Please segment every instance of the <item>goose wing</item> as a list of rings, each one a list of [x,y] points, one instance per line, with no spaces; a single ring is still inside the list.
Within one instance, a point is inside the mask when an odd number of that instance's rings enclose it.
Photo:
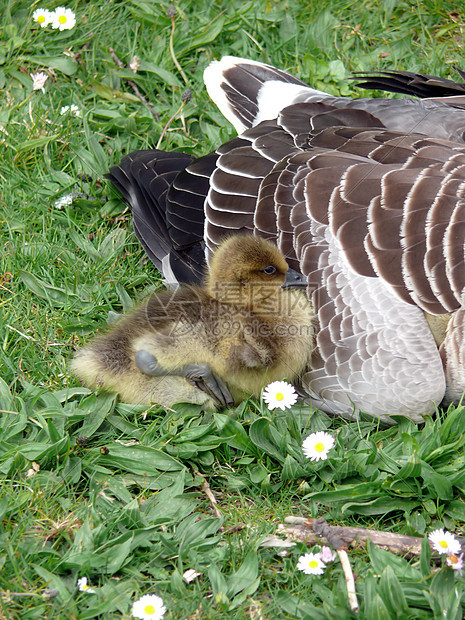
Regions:
[[[465,104],[465,83],[430,75],[405,71],[383,71],[379,72],[355,72],[352,79],[357,80],[356,86],[366,88],[415,96],[419,98],[452,98],[443,100],[445,104],[453,105],[461,101]],[[456,69],[462,78],[465,78],[465,72]]]
[[[327,411],[346,414],[358,408],[385,418],[387,413],[407,415],[418,422],[423,414],[432,413],[445,394],[445,377],[440,355],[422,310],[441,314],[460,307],[461,278],[458,274],[455,289],[448,274],[458,267],[446,250],[445,238],[453,232],[445,226],[446,217],[438,222],[434,219],[434,195],[447,194],[448,183],[464,183],[463,170],[459,162],[464,153],[460,146],[412,134],[407,142],[403,135],[372,124],[371,114],[348,110],[346,115],[363,127],[332,126],[341,120],[342,110],[323,110],[311,116],[315,104],[299,104],[285,109],[274,125],[267,121],[243,133],[241,139],[250,141],[248,147],[223,147],[206,202],[206,243],[213,249],[225,234],[227,217],[241,222],[241,226],[275,241],[288,259],[308,277],[310,294],[318,319],[317,346],[310,370],[304,378],[304,388]],[[422,260],[429,242],[420,223],[428,220],[433,234],[442,223],[442,240],[436,238],[433,250],[441,249],[442,272],[436,267],[434,286],[430,286],[430,275]],[[307,123],[310,115],[312,127],[303,148],[300,134],[291,130]],[[254,158],[263,166],[252,179],[249,173]],[[424,174],[425,163],[436,166],[430,176]],[[232,185],[248,189],[243,194],[230,192]],[[454,194],[455,208],[461,210],[461,197]],[[384,234],[389,223],[392,234]]]
[[[354,100],[347,97],[336,97],[314,89],[287,73],[266,64],[226,55],[219,61],[212,62],[203,74],[208,92],[223,114],[236,128],[239,133],[251,126],[277,117],[280,111],[291,104],[302,102],[323,102],[339,108],[353,108],[365,110],[375,116],[388,128],[406,132],[414,131],[433,137],[464,141],[465,123],[465,109],[456,109],[448,105],[447,101],[401,99],[363,98]]]

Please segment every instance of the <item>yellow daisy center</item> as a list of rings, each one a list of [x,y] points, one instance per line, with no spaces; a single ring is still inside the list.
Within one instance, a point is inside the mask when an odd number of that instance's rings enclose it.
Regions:
[[[454,564],[458,562],[458,558],[454,555],[450,555],[448,559],[449,559],[450,563]]]
[[[445,540],[441,540],[440,542],[439,540],[439,545],[443,548],[447,548],[448,546],[447,542]]]
[[[84,591],[88,589],[89,589],[89,585],[86,584],[82,586],[82,590]]]
[[[320,453],[324,451],[325,447],[323,443],[321,442],[317,442],[314,447],[316,452]]]
[[[43,15],[39,15],[37,18],[38,23],[40,24],[44,22],[45,22],[45,16]]]
[[[155,611],[155,607],[151,604],[147,604],[149,605],[144,606],[144,612],[148,614],[153,614]]]
[[[284,399],[284,394],[280,392],[278,392],[275,397],[277,401],[280,401]]]
[[[67,22],[67,17],[64,15],[60,15],[58,19],[59,23],[64,24]]]
[[[311,560],[309,563],[309,568],[314,569],[318,567],[318,562],[315,560]]]

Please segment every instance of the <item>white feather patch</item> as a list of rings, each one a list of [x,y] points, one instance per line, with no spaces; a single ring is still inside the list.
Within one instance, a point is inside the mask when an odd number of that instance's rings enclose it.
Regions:
[[[258,107],[258,114],[254,122],[254,126],[265,120],[270,120],[275,119],[284,108],[298,101],[302,101],[314,95],[318,96],[329,97],[326,93],[307,87],[302,87],[301,85],[282,82],[283,81],[273,80],[265,83],[261,88],[258,93],[257,103]]]

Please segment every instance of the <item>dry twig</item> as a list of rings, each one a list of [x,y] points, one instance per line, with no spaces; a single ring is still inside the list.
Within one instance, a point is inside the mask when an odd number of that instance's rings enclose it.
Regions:
[[[222,514],[218,507],[218,505],[215,497],[214,496],[209,484],[207,480],[205,480],[202,484],[201,488],[207,496],[215,513],[216,517],[221,518]]]
[[[325,519],[310,519],[290,516],[285,519],[286,525],[279,524],[278,531],[295,540],[312,544],[319,544],[325,541],[336,549],[340,546],[354,547],[369,540],[375,545],[402,556],[410,557],[419,556],[421,551],[422,538],[363,528],[335,526],[330,526]],[[465,542],[464,538],[459,537],[463,549],[465,552]]]
[[[345,577],[348,597],[349,603],[351,610],[355,612],[359,610],[359,605],[356,592],[354,576],[347,552],[345,549],[338,549],[337,551]]]

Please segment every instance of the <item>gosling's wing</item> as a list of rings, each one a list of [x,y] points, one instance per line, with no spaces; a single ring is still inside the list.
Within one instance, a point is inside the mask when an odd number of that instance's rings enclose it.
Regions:
[[[440,138],[464,141],[465,123],[465,110],[452,108],[447,102],[428,100],[366,98],[354,99],[347,97],[336,97],[310,87],[291,75],[266,64],[229,56],[219,61],[215,61],[205,70],[204,79],[208,92],[225,117],[241,132],[265,119],[275,119],[281,110],[290,105],[301,102],[321,102],[340,108],[352,108],[365,110],[379,119],[386,127],[408,133],[413,131]]]

